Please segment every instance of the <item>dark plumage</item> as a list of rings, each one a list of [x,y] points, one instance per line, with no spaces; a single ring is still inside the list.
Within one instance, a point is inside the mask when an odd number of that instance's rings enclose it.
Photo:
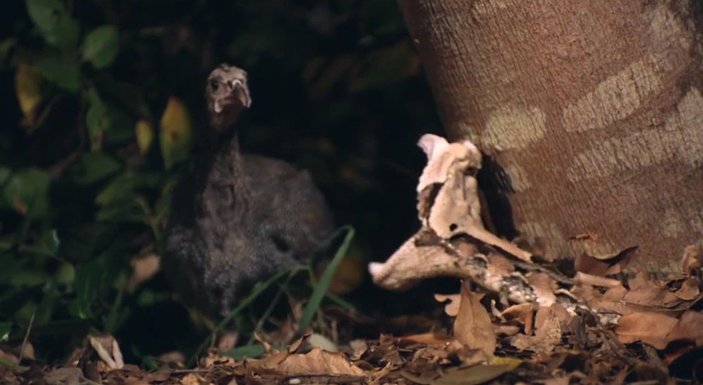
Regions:
[[[213,129],[211,145],[196,157],[195,175],[184,187],[175,200],[164,253],[164,267],[173,284],[185,301],[209,314],[224,314],[234,306],[243,289],[277,271],[289,268],[314,254],[334,229],[331,215],[322,195],[314,185],[308,173],[279,160],[256,155],[240,154],[236,132],[230,127],[240,112],[251,104],[245,72],[239,68],[222,64],[209,75],[206,91],[211,125]]]

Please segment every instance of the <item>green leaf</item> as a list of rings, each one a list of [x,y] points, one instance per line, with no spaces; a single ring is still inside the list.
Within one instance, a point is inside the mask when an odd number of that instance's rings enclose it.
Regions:
[[[36,66],[44,78],[62,88],[73,93],[79,89],[81,81],[80,64],[76,57],[72,54],[63,52],[49,51],[38,59]]]
[[[30,17],[47,43],[56,47],[66,48],[74,45],[78,42],[79,26],[76,20],[72,18],[68,11],[60,0],[26,0],[27,9]]]
[[[302,313],[298,328],[298,333],[304,332],[308,327],[318,309],[323,298],[327,292],[335,273],[342,260],[346,256],[355,232],[352,227],[346,226],[341,228],[338,232],[346,231],[346,235],[343,241],[333,258],[326,267],[323,273]],[[332,239],[337,238],[334,235]]]
[[[152,174],[137,174],[128,172],[114,177],[109,183],[97,196],[95,202],[100,206],[106,206],[127,201],[133,201],[138,190],[157,187],[160,181],[158,175]]]
[[[3,322],[1,323],[0,324],[0,342],[3,342],[8,340],[10,331],[12,326],[12,323],[7,322]]]
[[[3,192],[6,200],[16,211],[30,218],[38,218],[42,216],[47,212],[49,205],[49,195],[50,177],[44,172],[38,169],[32,168],[28,168],[20,171],[13,175],[5,187]]]
[[[77,297],[69,304],[69,310],[72,315],[78,318],[85,319],[93,317],[92,306],[93,302],[99,295],[100,289],[104,276],[104,271],[98,260],[80,265],[76,271],[74,289]]]
[[[100,209],[96,215],[96,220],[103,222],[134,223],[145,223],[148,219],[148,215],[144,212],[144,208],[139,203],[134,200],[124,201]]]
[[[86,125],[88,129],[92,151],[100,150],[104,142],[118,143],[130,140],[134,135],[132,119],[119,109],[105,102],[93,87],[87,93],[87,98],[89,105],[88,111],[86,115]]]
[[[60,245],[60,240],[57,233],[56,229],[52,229],[48,231],[45,231],[40,238],[38,246],[44,251],[46,255],[56,256]]]
[[[222,355],[236,359],[251,358],[257,358],[263,356],[265,352],[264,346],[260,344],[252,344],[248,345],[242,346],[223,352]]]
[[[121,169],[122,165],[117,159],[103,152],[90,152],[82,155],[79,160],[70,167],[67,171],[67,177],[76,183],[82,185],[90,185],[101,181],[108,177],[113,175]]]
[[[86,35],[83,43],[82,52],[83,59],[91,63],[97,69],[101,69],[110,65],[117,55],[119,48],[119,39],[117,29],[111,25],[105,25],[96,28]]]
[[[0,69],[4,69],[10,55],[11,49],[15,46],[16,42],[16,38],[6,38],[0,42]]]
[[[35,269],[33,270],[20,270],[15,272],[10,278],[9,282],[11,286],[18,287],[34,287],[39,286],[44,284],[48,278],[47,274],[45,272]]]
[[[54,276],[56,283],[61,284],[67,285],[72,284],[75,280],[75,267],[70,263],[62,263],[57,271]]]

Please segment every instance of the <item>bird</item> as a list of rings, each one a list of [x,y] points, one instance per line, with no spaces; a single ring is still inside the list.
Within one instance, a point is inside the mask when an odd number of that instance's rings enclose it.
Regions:
[[[173,200],[171,217],[169,221],[162,261],[168,278],[183,301],[207,315],[216,317],[226,315],[253,284],[279,271],[289,269],[308,260],[320,250],[335,229],[332,215],[323,195],[315,185],[309,173],[281,160],[240,152],[236,121],[240,114],[252,105],[246,70],[224,63],[214,69],[207,78],[205,88],[209,125],[203,132],[206,144],[195,158],[193,171]]]

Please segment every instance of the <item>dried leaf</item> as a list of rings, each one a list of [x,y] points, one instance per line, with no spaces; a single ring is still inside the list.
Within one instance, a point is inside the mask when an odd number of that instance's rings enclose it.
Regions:
[[[667,336],[668,342],[676,340],[690,340],[696,342],[697,345],[703,345],[703,313],[689,310],[682,314],[675,326]]]
[[[535,306],[531,303],[525,303],[521,304],[513,305],[507,308],[501,313],[501,317],[507,320],[516,320],[520,322],[524,326],[524,330],[526,335],[531,335],[533,328],[534,324],[534,320],[533,311]]]
[[[431,333],[426,333],[416,334],[404,336],[399,337],[400,341],[407,342],[411,342],[420,343],[428,345],[442,345],[453,340],[448,336],[430,332]]]
[[[461,289],[461,301],[458,314],[454,324],[454,337],[463,344],[471,348],[480,349],[488,356],[492,356],[496,347],[496,338],[493,329],[490,317],[487,311],[479,301],[479,297],[474,293],[468,290],[465,283],[462,282]]]
[[[296,354],[288,355],[275,369],[287,374],[288,375],[314,375],[318,374],[333,375],[358,376],[365,376],[365,371],[350,363],[343,354],[330,352],[316,348],[305,354]]]
[[[668,341],[667,337],[677,324],[679,320],[668,315],[652,312],[635,312],[635,313],[624,315],[619,319],[617,328],[615,330],[620,342],[625,343],[632,343],[637,341],[641,341],[649,344],[659,349],[663,349],[667,345]]]
[[[515,369],[521,363],[515,359],[507,363],[483,365],[476,365],[466,368],[458,367],[446,369],[439,377],[435,371],[425,373],[419,376],[410,373],[406,371],[399,373],[404,377],[413,382],[425,385],[471,385],[480,384],[496,378]]]
[[[98,354],[101,359],[107,366],[111,370],[124,368],[124,363],[122,353],[116,340],[111,335],[104,335],[102,336],[89,336],[88,339],[90,344]]]
[[[683,282],[681,287],[676,291],[674,293],[675,296],[680,299],[686,301],[691,301],[695,300],[700,296],[699,281],[697,278],[689,278]]]
[[[133,258],[130,261],[133,273],[127,286],[128,292],[133,292],[139,285],[152,277],[159,271],[160,265],[160,257],[155,254],[150,254],[145,256]]]

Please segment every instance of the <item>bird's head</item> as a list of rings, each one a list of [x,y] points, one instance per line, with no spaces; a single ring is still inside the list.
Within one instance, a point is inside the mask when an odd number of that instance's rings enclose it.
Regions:
[[[212,126],[219,132],[223,131],[235,121],[242,110],[250,107],[252,101],[247,83],[247,73],[243,69],[224,63],[213,70],[208,77],[205,90],[210,120]]]

